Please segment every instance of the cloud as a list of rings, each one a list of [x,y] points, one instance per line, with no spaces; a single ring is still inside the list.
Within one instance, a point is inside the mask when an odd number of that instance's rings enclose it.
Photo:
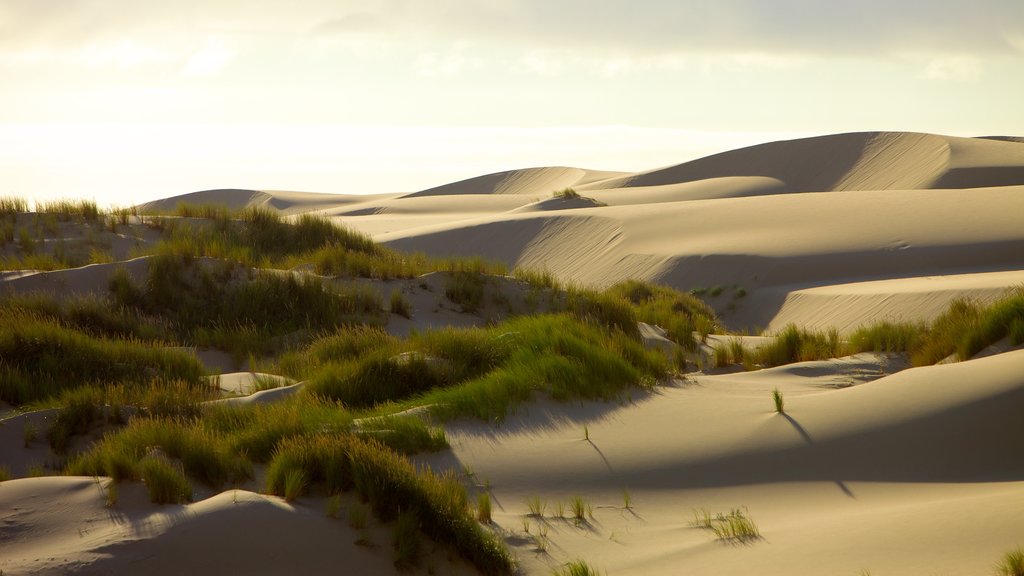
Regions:
[[[810,0],[720,0],[709,2],[694,0],[646,0],[595,2],[588,0],[497,0],[474,2],[459,0],[435,0],[429,3],[382,0],[371,17],[360,4],[347,13],[322,22],[316,29],[325,34],[335,27],[341,33],[378,31],[398,39],[410,37],[475,41],[529,49],[597,51],[633,57],[658,53],[738,53],[781,54],[805,53],[857,56],[916,51],[981,54],[1016,51],[1009,35],[1016,33],[1013,25],[1024,20],[1024,3],[1019,0],[934,0],[923,6],[918,0],[861,0],[857,2]],[[360,18],[371,23],[373,28],[357,26]]]

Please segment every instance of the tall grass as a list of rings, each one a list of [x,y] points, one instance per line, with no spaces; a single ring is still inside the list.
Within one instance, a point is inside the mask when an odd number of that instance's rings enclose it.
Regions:
[[[97,220],[101,214],[95,201],[81,199],[77,200],[62,199],[60,200],[37,202],[35,207],[35,211],[40,213],[57,215],[60,220],[69,220],[74,217],[80,217],[92,221]]]
[[[711,530],[717,538],[728,542],[743,543],[755,541],[761,538],[760,533],[755,523],[749,516],[746,508],[736,508],[727,513],[718,513],[713,516],[705,509],[694,510],[694,518],[690,526]]]
[[[695,350],[698,343],[693,336],[695,331],[705,335],[718,326],[718,321],[714,312],[708,305],[694,295],[663,286],[637,280],[628,280],[617,284],[608,289],[607,293],[626,299],[636,308],[636,315],[639,320],[662,327],[672,340],[689,350]]]
[[[198,383],[205,370],[195,358],[183,352],[163,348],[133,340],[98,338],[65,326],[51,319],[43,318],[23,310],[0,309],[0,382],[0,399],[15,405],[51,398],[63,390],[94,382],[148,382],[154,379],[177,380]]]
[[[267,489],[274,493],[283,494],[282,478],[291,470],[302,469],[311,480],[325,482],[329,491],[354,487],[369,504],[376,515],[384,521],[399,519],[404,515],[412,515],[421,530],[440,542],[451,546],[486,574],[509,574],[513,568],[512,559],[493,535],[481,528],[470,514],[465,490],[454,477],[436,475],[427,469],[418,471],[405,459],[379,443],[347,435],[318,435],[311,437],[299,437],[283,443],[276,451],[267,471]]]
[[[239,271],[230,264],[198,261],[186,256],[162,254],[150,260],[150,273],[145,286],[136,285],[125,275],[115,275],[111,282],[112,294],[118,304],[143,314],[173,319],[179,337],[198,344],[215,346],[245,355],[250,353],[265,354],[275,351],[279,344],[276,338],[303,331],[311,338],[316,332],[358,322],[380,322],[383,314],[381,296],[370,288],[355,284],[348,286],[330,286],[318,278],[288,274],[261,273],[238,278]]]
[[[192,486],[179,469],[166,459],[156,456],[149,456],[142,460],[139,467],[141,478],[147,487],[151,502],[159,504],[176,504],[190,501],[192,497]]]
[[[69,462],[67,470],[74,475],[100,476],[105,475],[124,478],[141,478],[143,471],[139,466],[145,457],[157,449],[168,458],[180,461],[184,472],[213,488],[217,488],[228,482],[240,482],[252,476],[251,464],[231,450],[228,442],[223,438],[211,433],[198,424],[160,418],[137,418],[131,420],[126,427],[116,434],[110,435],[91,449]]]
[[[26,199],[18,197],[8,196],[0,196],[0,216],[6,217],[28,212],[28,203]]]
[[[1024,287],[1018,287],[1008,291],[1004,297],[986,306],[964,299],[954,300],[945,311],[929,325],[884,322],[860,328],[851,335],[851,347],[856,351],[875,350],[877,351],[908,352],[914,365],[931,365],[953,355],[960,361],[969,359],[985,348],[1007,337],[1013,346],[1024,342]]]
[[[566,564],[552,571],[553,576],[600,576],[599,570],[593,567],[585,561],[581,559],[577,559]]]
[[[429,392],[421,401],[432,405],[431,412],[444,419],[468,416],[489,420],[503,417],[515,406],[529,399],[534,391],[544,391],[559,400],[580,399],[617,399],[628,387],[649,385],[666,374],[667,362],[661,353],[644,349],[640,343],[620,332],[610,330],[604,326],[585,323],[567,314],[516,318],[493,329],[504,334],[511,348],[498,365],[481,375],[454,386]]]
[[[756,362],[764,366],[776,366],[796,362],[840,357],[844,349],[837,333],[834,329],[824,333],[802,330],[793,325],[789,325],[776,335],[772,341],[763,345],[751,354],[756,358]]]
[[[1002,560],[996,567],[996,574],[999,576],[1024,576],[1024,548],[1018,548],[1005,554]]]
[[[849,336],[850,349],[855,352],[906,352],[914,349],[923,344],[926,328],[923,324],[905,323],[883,321],[872,325],[860,327]]]

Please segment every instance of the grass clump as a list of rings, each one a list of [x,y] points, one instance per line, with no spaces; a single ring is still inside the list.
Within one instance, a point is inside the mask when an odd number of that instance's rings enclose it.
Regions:
[[[118,433],[108,435],[88,451],[70,461],[66,470],[70,475],[109,476],[122,479],[140,479],[143,475],[140,463],[156,449],[167,458],[180,461],[183,472],[213,488],[218,488],[229,482],[235,483],[244,481],[252,476],[251,464],[232,450],[227,440],[210,432],[197,423],[163,418],[134,418]]]
[[[358,433],[365,437],[373,438],[402,454],[413,454],[425,452],[434,452],[445,449],[449,446],[443,429],[430,427],[420,418],[389,415],[389,416],[367,418],[359,422]]]
[[[488,283],[488,278],[483,272],[467,270],[453,272],[446,283],[445,294],[452,302],[459,304],[463,312],[471,313],[479,310],[484,303],[485,289]]]
[[[628,280],[615,285],[608,289],[607,293],[626,299],[635,307],[637,318],[641,321],[662,327],[671,339],[688,350],[695,350],[698,344],[694,337],[694,332],[699,332],[703,338],[718,326],[718,321],[714,311],[696,296],[667,287],[637,280]]]
[[[411,306],[408,300],[399,289],[396,289],[391,292],[390,299],[390,312],[408,319],[411,318],[412,313]]]
[[[568,563],[561,567],[552,571],[553,576],[600,576],[600,572],[582,559],[578,559]]]
[[[744,508],[736,508],[727,513],[718,513],[713,516],[706,509],[694,510],[694,518],[690,526],[712,530],[718,539],[729,542],[744,543],[760,540],[760,533],[755,523],[748,515],[748,511]]]
[[[849,344],[852,351],[857,352],[906,352],[917,348],[923,341],[927,328],[922,324],[889,322],[884,321],[879,323],[859,328],[849,336]]]
[[[1024,576],[1024,548],[1018,548],[1005,554],[1002,560],[996,567],[995,573],[999,576]]]
[[[0,380],[0,399],[15,405],[52,398],[64,390],[94,382],[146,382],[156,379],[167,381],[179,380],[199,384],[204,371],[199,361],[186,353],[132,340],[94,337],[81,331],[67,327],[57,321],[22,311],[0,309]],[[67,374],[74,374],[76,378],[68,378]]]
[[[782,392],[777,388],[772,389],[772,398],[776,413],[784,413],[784,398]]]
[[[60,200],[37,202],[35,208],[36,212],[44,214],[56,214],[59,220],[64,221],[70,220],[74,217],[80,217],[86,220],[94,221],[98,219],[101,213],[95,201],[79,199],[79,200],[60,199]]]
[[[491,523],[491,516],[492,508],[489,494],[485,492],[478,495],[476,513],[477,521],[484,523]]]
[[[0,196],[0,216],[4,217],[16,215],[20,213],[25,213],[29,212],[27,200],[23,198],[10,196]]]
[[[763,345],[751,354],[756,358],[756,363],[766,367],[777,366],[797,362],[841,357],[843,350],[837,331],[833,329],[823,333],[804,330],[800,329],[794,325],[790,325],[785,328],[770,342]]]
[[[416,514],[411,512],[400,513],[393,529],[393,544],[395,552],[394,565],[401,570],[412,568],[417,565],[422,553],[423,545],[419,520]]]
[[[529,510],[529,516],[542,518],[547,508],[547,503],[538,496],[529,497],[526,502]]]
[[[567,187],[561,190],[558,190],[552,193],[552,198],[563,199],[576,199],[580,198],[580,194],[571,187]]]
[[[1018,287],[1011,290],[1002,298],[986,306],[964,299],[955,299],[945,311],[929,325],[884,322],[862,327],[850,336],[851,348],[855,351],[870,350],[892,352],[907,352],[915,366],[931,365],[952,356],[961,361],[969,359],[987,347],[1007,337],[1011,345],[1024,344],[1024,287]]]
[[[516,318],[492,329],[511,344],[506,356],[497,366],[480,376],[456,385],[432,391],[420,400],[432,405],[431,412],[443,419],[471,416],[487,420],[504,417],[511,408],[529,399],[534,391],[543,391],[558,400],[581,399],[617,399],[628,387],[649,385],[666,374],[667,362],[660,352],[645,350],[639,342],[617,331],[611,331],[605,327],[586,323],[566,314]]]
[[[159,504],[176,504],[191,501],[192,497],[192,486],[179,469],[170,462],[158,456],[150,456],[143,459],[139,467],[140,475],[148,490],[151,502]]]

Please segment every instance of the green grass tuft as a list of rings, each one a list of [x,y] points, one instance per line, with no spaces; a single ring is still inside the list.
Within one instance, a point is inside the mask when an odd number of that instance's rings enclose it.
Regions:
[[[141,461],[140,470],[141,478],[146,484],[151,502],[159,504],[175,504],[191,501],[192,497],[192,487],[188,480],[177,467],[160,456],[148,456]]]
[[[782,392],[777,388],[772,389],[772,397],[776,413],[784,413],[784,398]]]
[[[490,497],[488,493],[484,492],[478,495],[476,516],[477,520],[483,523],[491,523],[491,513],[492,511]]]
[[[577,559],[568,563],[563,566],[552,571],[553,576],[599,576],[600,572],[596,569],[581,559]]]
[[[1018,548],[1005,554],[1001,562],[996,566],[996,574],[999,576],[1024,576],[1024,548]]]
[[[729,542],[744,543],[755,541],[761,538],[759,531],[755,523],[748,515],[748,511],[744,508],[736,508],[727,513],[718,513],[713,516],[706,509],[694,510],[694,518],[690,526],[711,530],[718,539]]]

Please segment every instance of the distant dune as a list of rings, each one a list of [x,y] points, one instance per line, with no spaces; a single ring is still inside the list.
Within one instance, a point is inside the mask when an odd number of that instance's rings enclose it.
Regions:
[[[730,151],[668,167],[633,174],[558,167],[513,170],[478,177],[408,194],[361,196],[237,190],[199,192],[146,205],[168,209],[181,202],[271,206],[293,215],[309,210],[327,214],[393,247],[439,255],[480,255],[516,266],[547,268],[564,279],[602,287],[632,276],[654,280],[685,290],[721,287],[726,296],[710,300],[731,327],[776,327],[788,294],[824,286],[854,286],[860,282],[948,276],[965,280],[961,289],[946,281],[939,295],[925,288],[917,297],[930,304],[904,306],[903,319],[928,320],[950,300],[962,296],[988,297],[996,287],[981,288],[969,281],[969,274],[1024,271],[1024,150],[1019,137],[962,138],[919,133],[864,132],[773,142]],[[808,307],[797,317],[791,301],[782,318],[811,326],[853,329],[856,324],[820,307]],[[889,308],[869,305],[849,310],[842,316],[867,322],[892,314]],[[551,202],[554,191],[574,188],[584,200]],[[843,302],[858,301],[853,292]],[[729,297],[741,291],[745,298]]]
[[[493,509],[484,524],[515,556],[523,574],[550,574],[579,558],[613,575],[989,575],[1003,554],[1024,545],[1024,344],[1014,340],[1014,324],[961,359],[942,350],[937,364],[911,368],[911,354],[876,351],[767,368],[737,359],[719,363],[715,350],[763,351],[788,326],[835,332],[835,343],[863,325],[883,321],[931,323],[960,298],[987,305],[1024,284],[1024,137],[959,138],[916,133],[864,132],[768,143],[634,174],[563,167],[529,168],[486,175],[411,193],[366,196],[261,190],[207,190],[144,204],[141,209],[169,213],[182,203],[271,208],[287,216],[322,214],[396,249],[438,256],[477,256],[550,273],[562,281],[600,288],[637,277],[701,295],[733,332],[696,337],[687,351],[661,326],[640,322],[636,342],[670,354],[676,370],[652,387],[630,388],[613,401],[557,402],[541,393],[504,418],[445,421],[448,449],[413,456],[415,464],[449,474]],[[263,493],[264,464],[245,485],[223,492],[200,485],[190,503],[161,506],[149,503],[142,483],[86,477],[31,477],[54,457],[43,438],[58,409],[20,413],[0,403],[0,468],[14,478],[0,483],[0,572],[20,574],[338,573],[395,574],[392,525],[370,519],[352,491],[332,500],[316,490],[290,501]],[[394,278],[338,276],[317,267],[317,283],[388,297],[370,304],[373,322],[397,338],[441,328],[489,327],[512,315],[543,313],[572,298],[512,277],[482,276],[478,307],[457,304],[451,290],[465,275],[446,269]],[[154,244],[168,223],[132,217],[129,222],[99,222],[77,231],[68,223],[37,243],[41,251],[84,239],[113,248],[102,263],[49,272],[15,269],[0,275],[0,297],[45,292],[60,300],[78,294],[106,294],[120,269],[140,284],[163,260],[128,256]],[[284,366],[274,358],[234,358],[222,350],[175,341],[176,355],[185,350],[223,377],[196,376],[215,385],[221,407],[283,406],[315,389],[318,375],[278,379],[244,371]],[[449,549],[427,541],[416,574],[476,574]],[[253,257],[251,266],[276,266],[265,275],[291,284],[314,269],[306,246],[271,265]],[[203,275],[205,289],[259,277],[257,268],[228,270],[219,255],[193,260],[222,275]],[[323,442],[340,430],[364,433],[389,404],[375,404],[373,415],[346,412],[347,422],[313,428]],[[454,364],[395,343],[380,366]],[[759,536],[717,539],[709,526],[740,517],[756,522]],[[390,416],[419,418],[447,402],[440,399]],[[321,225],[330,241],[314,248],[338,257],[339,231]],[[473,347],[473,362],[490,362],[475,337],[451,348]],[[15,213],[9,221],[39,229],[42,215]],[[554,377],[529,377],[552,382],[584,363],[566,361]],[[668,323],[691,300],[675,293]],[[479,379],[475,380],[513,378],[503,365]],[[7,241],[0,255],[14,255],[22,242]],[[518,345],[518,330],[493,338]],[[195,219],[182,219],[185,235],[197,231]],[[314,363],[308,349],[288,361]],[[389,423],[377,439],[400,432]],[[384,258],[370,245],[360,255]],[[287,316],[302,313],[283,301]],[[157,446],[145,458],[163,458]]]

